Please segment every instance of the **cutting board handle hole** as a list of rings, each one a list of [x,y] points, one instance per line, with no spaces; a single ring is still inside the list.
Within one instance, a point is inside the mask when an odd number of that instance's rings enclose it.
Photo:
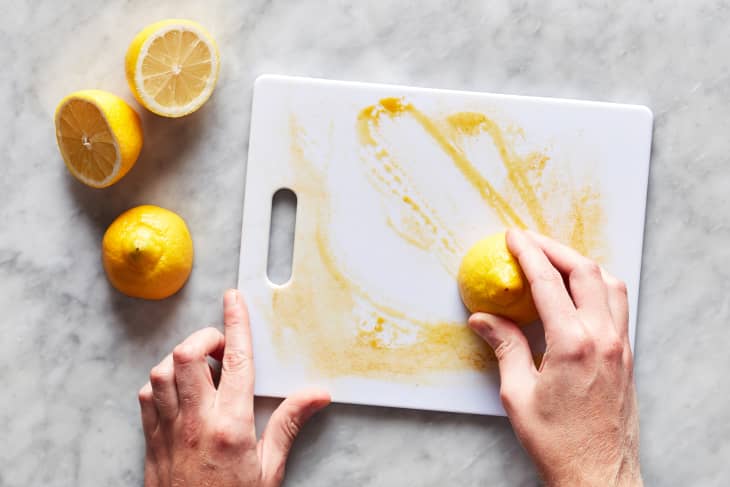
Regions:
[[[272,198],[271,218],[268,247],[267,264],[267,276],[270,282],[279,286],[287,283],[290,279],[292,274],[293,252],[297,206],[297,196],[291,189],[281,188],[275,192]]]

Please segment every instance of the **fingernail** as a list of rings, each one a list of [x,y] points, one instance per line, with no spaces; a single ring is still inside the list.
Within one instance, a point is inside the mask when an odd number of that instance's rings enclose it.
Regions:
[[[469,320],[469,324],[471,328],[481,336],[491,345],[495,341],[494,327],[492,321],[485,316],[476,316]]]
[[[528,238],[526,233],[522,229],[516,228],[511,228],[508,233],[506,240],[507,246],[512,252],[515,245],[520,246],[525,245]]]
[[[469,320],[469,324],[471,328],[476,330],[480,332],[485,331],[489,328],[489,324],[487,319],[483,316],[479,315],[475,315]]]
[[[237,290],[233,289],[230,289],[225,293],[224,298],[224,307],[228,307],[232,306],[236,304],[238,300],[238,294]]]

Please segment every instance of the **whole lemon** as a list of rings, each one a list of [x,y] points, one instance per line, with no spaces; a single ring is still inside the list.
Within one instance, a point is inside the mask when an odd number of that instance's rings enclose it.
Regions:
[[[527,324],[539,318],[533,301],[528,283],[517,261],[507,248],[505,232],[500,232],[477,242],[465,255],[460,266],[457,279],[462,300],[470,312],[485,312],[509,318],[519,324]]]
[[[191,236],[183,219],[169,210],[155,206],[143,205],[129,210],[120,215],[109,227],[105,233],[102,244],[102,256],[104,268],[110,282],[117,290],[131,297],[158,300],[171,296],[183,287],[191,272],[193,261],[193,246]]]

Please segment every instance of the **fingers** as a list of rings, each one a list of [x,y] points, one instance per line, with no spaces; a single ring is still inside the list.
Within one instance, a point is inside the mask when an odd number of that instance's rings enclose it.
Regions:
[[[174,369],[172,354],[168,354],[160,363],[151,370],[150,375],[150,382],[152,389],[153,400],[157,409],[159,415],[160,421],[171,421],[177,416],[178,410],[178,396],[175,382]]]
[[[331,400],[329,394],[324,391],[314,390],[309,390],[296,393],[284,400],[274,412],[271,417],[262,436],[261,443],[261,452],[262,470],[266,485],[279,485],[283,478],[288,454],[296,437],[301,429],[311,416],[329,404]]]
[[[468,325],[492,347],[499,362],[501,385],[500,392],[505,409],[509,412],[520,399],[530,392],[537,378],[537,373],[530,348],[525,336],[516,324],[502,317],[484,313],[476,313],[470,317]]]
[[[222,367],[220,383],[218,391],[221,403],[232,414],[238,415],[253,414],[253,397],[254,371],[251,338],[247,309],[240,293],[236,290],[228,290],[224,296],[224,312],[225,348],[222,360]]]
[[[223,350],[224,346],[224,335],[215,328],[207,327],[194,333],[175,348],[172,355],[173,359],[179,406],[181,412],[192,412],[207,408],[213,403],[215,395],[215,389],[207,360],[207,356]]]
[[[158,422],[158,415],[153,396],[153,391],[150,382],[147,382],[140,390],[138,394],[138,398],[140,406],[142,424],[145,437],[148,443],[149,442],[152,434],[156,429]]]
[[[597,311],[604,318],[610,316],[615,324],[619,334],[628,336],[628,305],[626,285],[593,262],[569,247],[549,238],[531,231],[527,231],[528,236],[535,240],[558,270],[565,274],[570,276],[570,283],[571,293],[579,308],[586,308]],[[575,275],[575,269],[581,270],[579,276]]]
[[[596,323],[603,325],[610,317],[607,288],[602,277],[601,269],[598,264],[570,248],[554,240],[534,232],[526,231],[527,236],[537,244],[557,270],[568,277],[571,295],[577,309],[584,314],[588,313],[593,319],[586,324]]]
[[[547,340],[551,341],[552,336],[560,335],[567,323],[575,321],[577,312],[565,286],[561,275],[548,259],[542,249],[522,231],[512,229],[507,232],[507,244],[510,251],[517,259],[530,285],[534,302],[544,326]]]

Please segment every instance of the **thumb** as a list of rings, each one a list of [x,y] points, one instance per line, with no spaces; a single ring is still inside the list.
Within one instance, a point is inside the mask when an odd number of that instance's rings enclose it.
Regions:
[[[287,457],[294,441],[301,429],[311,416],[329,404],[331,399],[327,392],[318,390],[305,390],[294,394],[284,400],[273,413],[262,435],[259,445],[263,476],[265,480],[264,485],[279,485],[283,479]]]
[[[537,378],[537,373],[529,345],[525,336],[516,324],[509,320],[498,316],[485,313],[475,313],[469,319],[468,325],[487,342],[494,350],[499,366],[501,386],[500,395],[506,410],[510,410],[515,403],[519,402],[521,397],[525,397],[525,393],[532,389]]]

